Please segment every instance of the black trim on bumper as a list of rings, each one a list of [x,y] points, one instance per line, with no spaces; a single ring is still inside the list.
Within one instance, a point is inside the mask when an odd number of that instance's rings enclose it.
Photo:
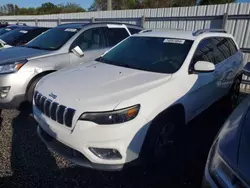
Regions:
[[[5,99],[0,99],[0,109],[18,109],[21,103],[24,102],[25,98],[24,95],[18,95],[14,97],[11,101],[7,102],[5,102]]]
[[[37,132],[39,136],[42,140],[47,146],[49,148],[65,158],[75,164],[81,166],[98,170],[107,171],[119,171],[123,169],[124,165],[124,164],[119,165],[115,165],[101,164],[93,163],[89,160],[81,153],[63,144],[54,138],[49,135],[39,126],[37,128]]]

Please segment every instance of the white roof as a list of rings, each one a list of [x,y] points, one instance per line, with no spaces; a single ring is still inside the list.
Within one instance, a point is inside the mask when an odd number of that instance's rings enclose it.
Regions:
[[[196,36],[193,36],[193,32],[191,31],[185,31],[172,30],[168,31],[153,31],[147,32],[136,34],[136,36],[151,37],[159,37],[174,38],[190,40],[195,40],[196,38]]]

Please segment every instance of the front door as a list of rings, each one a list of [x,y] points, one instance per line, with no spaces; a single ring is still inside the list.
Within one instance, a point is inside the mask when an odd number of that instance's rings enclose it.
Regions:
[[[73,43],[71,46],[71,49],[77,46],[83,51],[84,55],[81,57],[78,56],[71,52],[70,53],[70,61],[73,66],[74,66],[88,62],[93,60],[100,56],[106,51],[109,49],[106,47],[106,43],[102,28],[100,27],[96,28],[92,28],[85,31],[77,37],[77,38]]]
[[[212,38],[208,38],[203,40],[199,43],[192,60],[190,64],[190,70],[189,79],[192,84],[189,89],[188,93],[185,96],[185,104],[188,118],[191,119],[199,114],[214,102],[214,91],[216,90],[216,86],[215,82],[216,78],[215,71],[211,72],[195,72],[194,69],[194,64],[199,61],[207,61],[213,63],[215,63],[215,54],[214,56],[215,48]]]

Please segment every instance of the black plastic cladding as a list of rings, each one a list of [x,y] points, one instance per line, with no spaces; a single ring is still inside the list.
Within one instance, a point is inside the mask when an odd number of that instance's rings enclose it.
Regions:
[[[58,103],[51,101],[53,100],[48,99],[44,96],[43,96],[38,92],[36,90],[34,97],[35,102],[35,106],[44,114],[48,117],[55,121],[59,122],[58,123],[66,125],[67,127],[71,127],[72,126],[72,122],[75,112],[75,110],[71,108],[67,108],[67,107],[63,105],[59,105]]]

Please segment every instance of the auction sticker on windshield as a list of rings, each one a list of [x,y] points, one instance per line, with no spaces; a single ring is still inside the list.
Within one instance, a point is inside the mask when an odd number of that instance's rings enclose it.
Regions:
[[[65,30],[65,31],[70,32],[76,32],[77,30],[78,29],[68,28],[66,29]]]
[[[18,32],[26,34],[28,31],[24,30],[21,30]]]
[[[166,39],[162,42],[167,43],[171,43],[180,44],[184,44],[185,40],[179,39]]]

